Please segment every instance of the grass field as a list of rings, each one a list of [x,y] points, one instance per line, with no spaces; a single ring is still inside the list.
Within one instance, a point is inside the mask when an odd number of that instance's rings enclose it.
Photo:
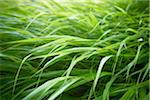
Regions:
[[[72,0],[49,0],[0,0],[0,51],[0,100],[149,100],[149,71],[150,67],[149,58],[149,46],[150,42],[149,33],[149,0],[82,0],[78,1]]]

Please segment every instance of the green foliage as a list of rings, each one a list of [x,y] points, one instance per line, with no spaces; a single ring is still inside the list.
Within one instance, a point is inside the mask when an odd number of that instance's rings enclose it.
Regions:
[[[148,100],[149,81],[148,77],[149,69],[150,69],[148,61],[149,55],[149,26],[148,28],[149,20],[149,1],[145,0],[97,0],[97,2],[90,0],[73,1],[65,0],[61,2],[56,0],[0,0],[0,44],[1,48],[0,57],[0,95],[1,100],[57,100],[132,100]]]

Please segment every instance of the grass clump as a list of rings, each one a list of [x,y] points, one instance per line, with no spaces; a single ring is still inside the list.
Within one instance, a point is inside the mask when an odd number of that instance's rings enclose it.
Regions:
[[[62,2],[55,0],[1,0],[0,21],[1,54],[0,55],[1,59],[0,64],[0,92],[2,100],[20,100],[18,99],[28,100],[84,100],[148,100],[149,80],[148,78],[149,66],[148,60],[149,56],[149,26],[148,28],[149,20],[149,2],[145,0],[112,0],[102,0],[98,2],[94,2],[90,0],[82,1],[78,2],[65,0]]]

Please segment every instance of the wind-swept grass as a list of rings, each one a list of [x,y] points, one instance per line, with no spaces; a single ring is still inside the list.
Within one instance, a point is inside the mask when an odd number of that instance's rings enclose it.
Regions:
[[[98,0],[96,3],[91,0],[72,1],[66,0],[62,2],[55,0],[0,0],[0,29],[1,49],[0,58],[1,56],[0,65],[0,95],[2,100],[21,100],[19,99],[28,100],[66,100],[148,100],[149,94],[149,79],[148,74],[150,69],[148,60],[149,56],[149,26],[148,28],[149,20],[149,1],[143,0]]]

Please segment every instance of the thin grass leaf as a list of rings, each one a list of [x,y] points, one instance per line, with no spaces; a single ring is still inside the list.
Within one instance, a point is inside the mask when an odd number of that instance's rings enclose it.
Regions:
[[[94,80],[94,82],[89,95],[88,99],[90,100],[91,96],[95,91],[98,81],[100,75],[103,67],[107,60],[111,57],[113,56],[107,56],[103,58],[102,59],[99,65],[96,76]]]

